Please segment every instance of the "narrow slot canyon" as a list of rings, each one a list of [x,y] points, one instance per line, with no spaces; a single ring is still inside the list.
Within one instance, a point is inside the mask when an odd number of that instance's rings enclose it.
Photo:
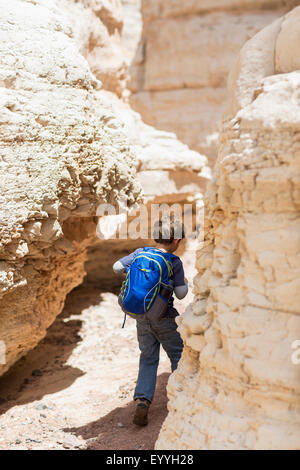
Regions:
[[[125,450],[300,449],[300,399],[300,205],[299,112],[300,56],[296,45],[300,38],[300,1],[287,0],[45,0],[0,0],[0,299],[0,450]],[[156,388],[147,426],[141,428],[132,423],[135,406],[133,398],[140,362],[135,319],[128,317],[122,329],[124,315],[117,301],[123,278],[114,273],[112,264],[140,247],[155,246],[152,233],[156,207],[174,210],[189,223],[190,232],[176,252],[182,261],[189,288],[187,297],[175,300],[178,330],[185,345],[176,371],[172,373],[168,356],[161,346]],[[101,211],[109,205],[110,216]]]

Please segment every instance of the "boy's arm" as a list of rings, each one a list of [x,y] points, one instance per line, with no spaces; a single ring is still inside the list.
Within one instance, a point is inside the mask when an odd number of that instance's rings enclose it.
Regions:
[[[116,261],[113,266],[113,270],[115,274],[121,274],[125,273],[126,269],[120,261]]]
[[[182,299],[187,295],[188,291],[188,283],[184,275],[184,271],[182,262],[178,257],[173,263],[174,285],[174,291],[175,295],[178,299]]]
[[[142,248],[138,248],[138,249],[126,256],[115,262],[113,266],[113,269],[116,274],[121,274],[125,273],[127,269],[131,264],[136,254],[144,250]]]
[[[178,286],[174,288],[174,292],[176,296],[178,299],[182,299],[187,295],[188,291],[188,285],[186,282],[185,285],[181,286]]]

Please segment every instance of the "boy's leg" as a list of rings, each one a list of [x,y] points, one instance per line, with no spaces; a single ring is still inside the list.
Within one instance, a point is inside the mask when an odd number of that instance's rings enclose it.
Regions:
[[[171,366],[172,372],[176,369],[182,353],[183,347],[183,342],[181,336],[177,330],[178,326],[176,323],[175,318],[171,317],[167,317],[162,319],[153,326],[153,328],[162,346],[166,352],[171,362]]]
[[[152,401],[156,385],[157,371],[159,360],[159,354],[160,344],[151,330],[150,324],[148,320],[137,320],[137,333],[140,351],[141,351],[139,365],[139,370],[137,382],[134,394],[134,401],[138,398],[145,398],[150,402]]]

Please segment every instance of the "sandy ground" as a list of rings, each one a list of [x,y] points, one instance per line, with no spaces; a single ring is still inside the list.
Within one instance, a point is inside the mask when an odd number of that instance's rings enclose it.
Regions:
[[[114,293],[102,292],[94,287],[83,285],[68,295],[64,310],[49,329],[46,337],[33,351],[23,358],[4,376],[0,380],[0,450],[75,449],[139,450],[153,449],[161,427],[167,413],[166,386],[170,372],[169,361],[163,349],[161,354],[156,393],[149,412],[149,425],[142,429],[132,423],[134,404],[132,398],[137,376],[139,353],[136,336],[136,322],[128,317],[124,330],[122,329],[123,315],[117,303],[117,297]],[[194,273],[194,250],[190,249],[184,256],[184,263],[190,281]],[[175,304],[181,313],[191,299],[192,293],[182,303]]]

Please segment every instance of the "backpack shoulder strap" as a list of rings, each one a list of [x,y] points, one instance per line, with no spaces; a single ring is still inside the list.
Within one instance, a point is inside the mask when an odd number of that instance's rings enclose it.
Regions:
[[[172,276],[173,272],[171,257],[175,255],[170,254],[172,253],[167,253],[155,248],[152,248],[151,252],[155,258],[160,259],[162,263],[166,265],[168,269],[168,277]]]

